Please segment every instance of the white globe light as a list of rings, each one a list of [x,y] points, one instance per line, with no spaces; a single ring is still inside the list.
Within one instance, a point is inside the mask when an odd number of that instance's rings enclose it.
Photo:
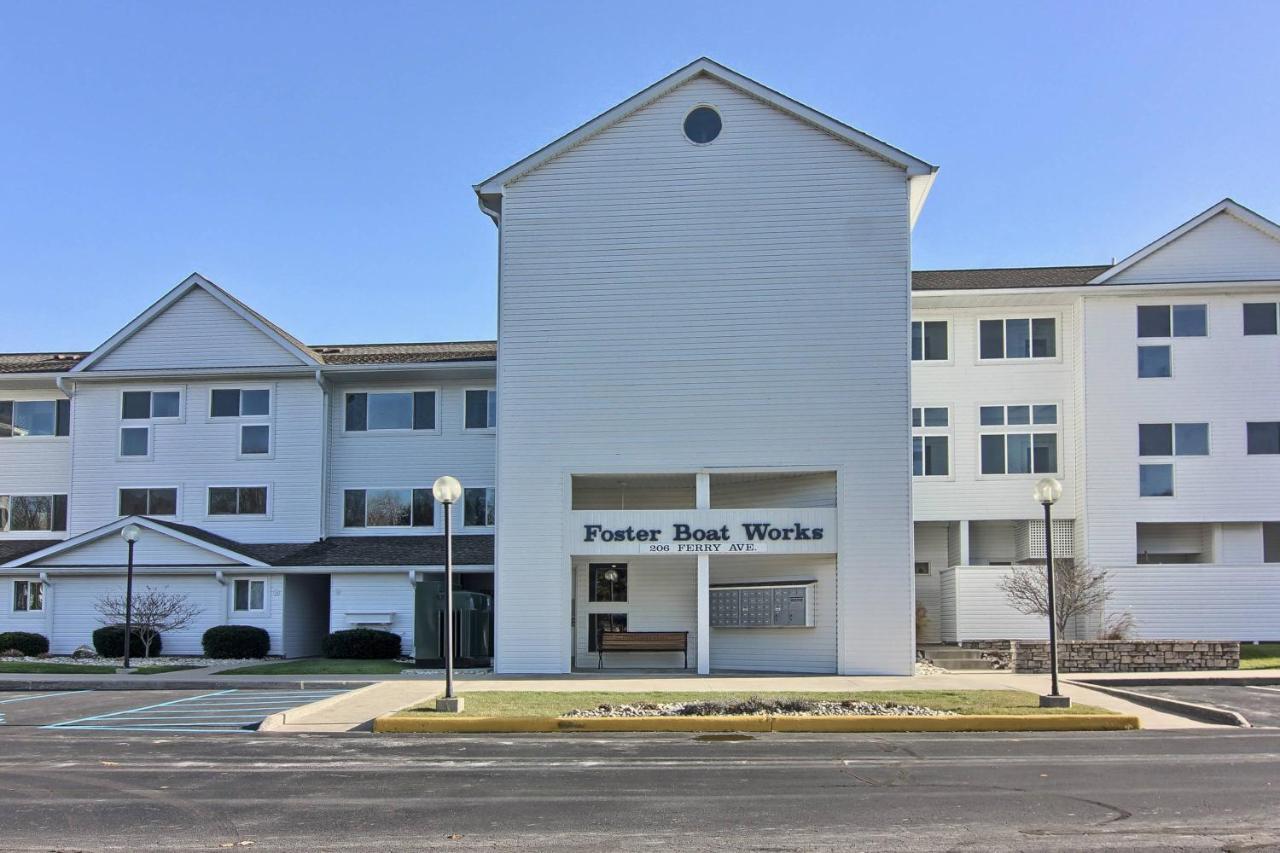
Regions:
[[[1061,496],[1062,492],[1062,484],[1055,478],[1047,477],[1038,481],[1034,488],[1034,496],[1036,501],[1043,505],[1051,505],[1057,502]]]
[[[122,528],[120,532],[124,540],[131,543],[138,541],[141,535],[142,530],[137,524],[129,524]]]
[[[433,485],[432,490],[435,499],[441,503],[448,505],[457,501],[462,496],[462,485],[457,479],[451,476],[445,475],[437,479]]]

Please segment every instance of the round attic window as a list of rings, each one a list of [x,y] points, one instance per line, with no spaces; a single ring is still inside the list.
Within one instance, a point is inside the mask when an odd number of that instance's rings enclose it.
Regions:
[[[714,109],[708,106],[699,106],[692,110],[685,118],[683,127],[686,137],[692,142],[700,145],[709,143],[715,140],[721,132],[722,122],[719,113]]]

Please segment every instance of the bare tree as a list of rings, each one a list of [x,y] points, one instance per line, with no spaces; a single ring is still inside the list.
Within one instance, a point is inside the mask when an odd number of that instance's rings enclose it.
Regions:
[[[1056,627],[1060,636],[1064,634],[1068,623],[1073,617],[1099,610],[1110,597],[1107,571],[1080,565],[1070,558],[1054,560]],[[1049,616],[1047,574],[1044,566],[1037,564],[1018,564],[998,583],[1011,605],[1020,612],[1029,615]]]
[[[149,659],[152,646],[159,634],[186,628],[203,610],[191,603],[187,596],[169,592],[167,587],[159,589],[148,587],[141,592],[135,592],[132,598],[131,631],[142,642],[144,649],[144,658]],[[125,622],[125,597],[121,595],[103,595],[93,604],[104,625],[119,625]]]

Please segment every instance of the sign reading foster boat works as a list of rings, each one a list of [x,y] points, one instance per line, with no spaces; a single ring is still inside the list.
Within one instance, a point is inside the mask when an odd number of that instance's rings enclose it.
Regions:
[[[829,509],[767,510],[645,511],[581,511],[572,513],[570,533],[575,554],[653,554],[657,555],[702,554],[825,553],[835,552],[835,512]]]

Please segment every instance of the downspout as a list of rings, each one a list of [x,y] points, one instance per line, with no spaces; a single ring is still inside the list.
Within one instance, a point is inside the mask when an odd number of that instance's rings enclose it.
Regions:
[[[221,596],[222,602],[222,615],[221,624],[226,625],[230,623],[230,609],[228,597],[228,593],[225,588]],[[214,573],[215,580],[224,588],[228,585],[222,570],[215,570]]]
[[[53,634],[53,607],[55,602],[52,597],[52,584],[46,571],[40,571],[38,576],[42,586],[42,595],[43,617],[44,629],[46,637],[52,638]]]
[[[330,406],[329,393],[324,380],[322,369],[317,368],[315,372],[315,380],[322,393],[320,480],[319,485],[320,493],[318,538],[322,540],[326,537],[327,530],[328,480],[329,458],[330,453],[329,444],[329,428]]]

